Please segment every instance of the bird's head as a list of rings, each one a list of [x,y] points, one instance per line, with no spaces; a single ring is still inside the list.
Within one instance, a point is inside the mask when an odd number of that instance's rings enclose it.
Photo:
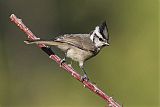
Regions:
[[[105,20],[104,22],[100,24],[100,25],[95,27],[95,28],[90,34],[90,38],[97,48],[101,48],[105,46],[109,46],[108,40],[109,42],[109,36],[107,26]]]

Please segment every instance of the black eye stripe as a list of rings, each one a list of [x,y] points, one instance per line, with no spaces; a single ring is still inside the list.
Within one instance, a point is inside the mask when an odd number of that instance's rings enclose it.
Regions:
[[[103,38],[100,38],[95,32],[95,36],[100,40],[98,41],[103,41]]]
[[[99,38],[99,41],[103,41],[103,39],[101,38]]]
[[[97,34],[95,32],[95,36],[98,38],[99,38]]]

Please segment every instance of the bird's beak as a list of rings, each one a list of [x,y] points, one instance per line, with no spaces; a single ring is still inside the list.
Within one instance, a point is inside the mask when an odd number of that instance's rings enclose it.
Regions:
[[[105,45],[108,46],[109,46],[109,43],[106,42]]]

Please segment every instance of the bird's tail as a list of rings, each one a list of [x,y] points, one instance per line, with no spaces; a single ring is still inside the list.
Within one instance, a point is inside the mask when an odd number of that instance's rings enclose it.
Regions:
[[[49,40],[42,40],[38,39],[40,40],[25,40],[24,42],[27,44],[39,44],[52,45],[57,46],[58,45],[62,45],[62,43],[60,42]]]

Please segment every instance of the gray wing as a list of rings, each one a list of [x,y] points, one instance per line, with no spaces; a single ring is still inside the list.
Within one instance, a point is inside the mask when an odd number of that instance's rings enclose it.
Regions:
[[[56,41],[69,44],[76,47],[81,49],[84,50],[91,51],[96,51],[94,50],[95,48],[95,47],[92,41],[90,40],[89,35],[90,34],[65,34],[65,35],[55,38],[54,41]]]

